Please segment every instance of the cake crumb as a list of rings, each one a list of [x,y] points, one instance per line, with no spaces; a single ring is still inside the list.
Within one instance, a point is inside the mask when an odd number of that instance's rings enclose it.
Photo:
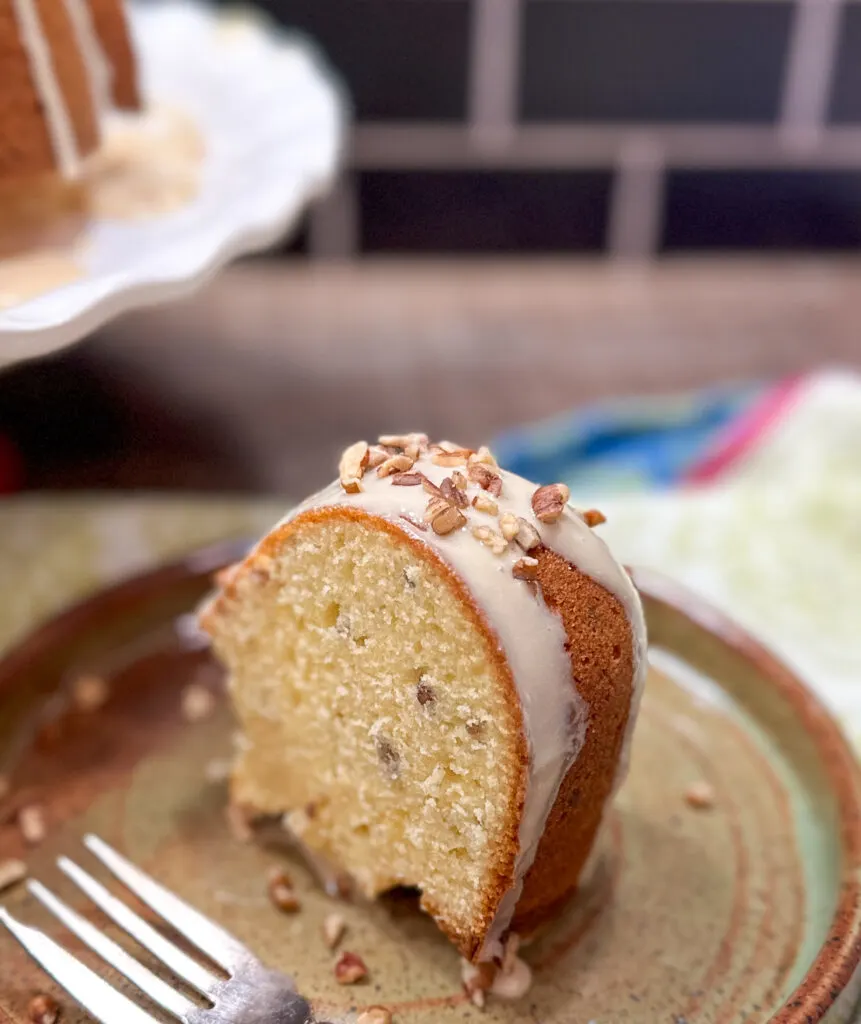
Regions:
[[[393,1024],[393,1017],[391,1011],[382,1006],[376,1005],[368,1008],[361,1013],[357,1019],[356,1024]]]
[[[60,1016],[60,1007],[56,1000],[46,994],[37,994],[30,1001],[28,1005],[28,1018],[34,1024],[56,1024]]]
[[[488,962],[474,964],[461,958],[461,975],[462,985],[465,993],[472,1003],[479,1009],[483,1009],[486,1003],[486,994],[492,984],[497,969],[495,964]]]
[[[368,969],[361,957],[354,953],[346,951],[341,954],[334,967],[335,980],[342,985],[351,985],[363,980],[368,977]]]
[[[37,845],[45,839],[47,831],[44,812],[40,805],[29,805],[22,808],[18,814],[18,827],[25,842],[30,845]]]
[[[209,689],[199,683],[190,683],[184,689],[182,695],[182,713],[187,722],[194,723],[199,722],[211,716],[215,707],[215,698]]]
[[[699,780],[690,784],[686,789],[684,793],[685,802],[692,808],[698,810],[707,810],[713,808],[716,802],[716,796],[715,791],[712,785],[704,780]]]
[[[278,868],[273,868],[269,875],[267,889],[270,900],[276,908],[285,913],[295,913],[301,909],[301,903],[293,887],[292,879],[286,872]]]
[[[20,883],[27,876],[27,868],[25,862],[15,859],[0,860],[0,893]]]
[[[80,712],[94,712],[105,704],[109,695],[109,689],[107,681],[101,676],[91,673],[78,676],[72,684],[72,699],[75,706]]]
[[[328,948],[334,950],[340,943],[346,931],[347,924],[343,916],[334,912],[327,915],[322,924],[322,928],[324,940]]]

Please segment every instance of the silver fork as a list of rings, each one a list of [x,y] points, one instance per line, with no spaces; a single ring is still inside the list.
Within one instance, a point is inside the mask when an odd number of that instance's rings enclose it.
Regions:
[[[28,890],[74,934],[163,1009],[187,1024],[314,1024],[310,1006],[297,992],[289,977],[266,968],[240,941],[158,883],[93,834],[85,836],[83,843],[126,887],[228,974],[228,979],[217,976],[175,945],[74,862],[61,856],[58,866],[103,912],[211,1004],[205,1007],[175,990],[38,881],[28,881]],[[47,972],[102,1024],[159,1024],[158,1020],[112,986],[39,929],[23,924],[0,906],[0,921]]]

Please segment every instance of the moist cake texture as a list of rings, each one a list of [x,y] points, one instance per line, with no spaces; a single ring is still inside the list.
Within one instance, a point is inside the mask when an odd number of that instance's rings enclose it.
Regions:
[[[553,915],[573,893],[624,767],[645,670],[645,632],[639,599],[627,574],[592,529],[600,516],[571,508],[565,486],[540,487],[499,469],[491,455],[413,434],[383,437],[375,447],[359,441],[343,454],[338,481],[293,510],[262,539],[244,561],[221,574],[220,588],[200,616],[225,667],[240,727],[232,799],[252,814],[281,814],[306,846],[350,873],[368,897],[402,885],[418,887],[423,906],[469,960],[498,958],[507,931],[529,932]]]

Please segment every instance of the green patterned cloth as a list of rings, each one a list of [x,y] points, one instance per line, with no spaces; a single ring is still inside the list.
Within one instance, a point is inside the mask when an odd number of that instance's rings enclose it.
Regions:
[[[861,397],[861,381],[848,375],[826,374],[809,379],[791,407],[717,485],[693,491],[616,496],[602,505],[610,520],[602,532],[625,562],[657,568],[710,599],[781,654],[837,712],[850,736],[861,746]],[[0,643],[4,648],[61,607],[109,582],[219,538],[258,534],[284,511],[287,501],[176,497],[20,498],[0,503],[0,573],[5,585],[0,608]],[[596,494],[583,494],[583,503],[596,504]]]

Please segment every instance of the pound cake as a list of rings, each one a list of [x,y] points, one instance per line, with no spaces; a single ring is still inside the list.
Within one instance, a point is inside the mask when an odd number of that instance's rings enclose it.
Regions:
[[[139,105],[134,61],[121,0],[0,0],[0,194],[0,257],[39,245],[54,245],[69,242],[86,218],[86,192],[81,178],[84,163],[100,144],[102,117],[111,105],[134,108]]]
[[[354,444],[343,453],[339,480],[290,512],[237,564],[220,574],[218,591],[201,611],[201,622],[225,667],[239,724],[238,753],[232,776],[232,800],[249,815],[280,815],[308,849],[348,873],[369,898],[401,885],[419,889],[422,906],[470,961],[499,958],[508,932],[527,934],[552,917],[574,893],[610,800],[623,775],[645,672],[645,628],[640,602],[628,575],[593,530],[603,517],[568,505],[568,489],[560,484],[539,487],[499,468],[488,449],[470,450],[409,434]]]

